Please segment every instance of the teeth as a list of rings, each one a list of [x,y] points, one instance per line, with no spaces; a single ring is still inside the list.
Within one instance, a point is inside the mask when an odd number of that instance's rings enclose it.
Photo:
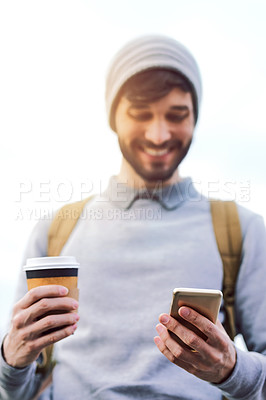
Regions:
[[[147,148],[146,147],[144,151],[148,154],[154,156],[162,156],[168,153],[169,150],[168,149],[158,150]]]

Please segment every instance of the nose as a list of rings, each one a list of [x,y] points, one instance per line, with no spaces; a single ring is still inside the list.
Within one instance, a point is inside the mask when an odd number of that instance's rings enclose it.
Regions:
[[[168,125],[166,121],[159,119],[161,120],[156,119],[156,120],[151,121],[147,128],[145,132],[145,139],[155,144],[156,145],[160,145],[163,143],[168,141],[171,137],[171,133]]]

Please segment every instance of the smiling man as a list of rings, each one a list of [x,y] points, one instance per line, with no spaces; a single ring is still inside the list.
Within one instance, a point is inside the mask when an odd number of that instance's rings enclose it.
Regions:
[[[155,101],[150,99],[133,102],[129,101],[126,97],[122,97],[116,110],[115,125],[121,151],[123,155],[123,162],[121,170],[122,175],[126,170],[126,179],[131,179],[134,181],[141,180],[143,185],[151,186],[161,181],[165,186],[176,182],[180,179],[177,168],[187,153],[191,143],[194,127],[194,123],[192,99],[190,92],[184,93],[182,89],[174,88],[166,95],[161,99]]]
[[[22,273],[10,328],[3,342],[0,369],[0,398],[6,400],[28,400],[34,397],[43,400],[71,400],[78,399],[121,400],[138,399],[221,400],[224,395],[229,399],[256,400],[266,399],[266,318],[266,264],[265,227],[261,217],[243,208],[238,207],[243,239],[241,265],[236,286],[235,301],[236,329],[243,334],[248,348],[247,352],[237,349],[223,328],[225,311],[223,304],[216,325],[190,307],[181,307],[180,316],[202,331],[204,339],[168,314],[173,288],[180,287],[223,289],[223,268],[213,229],[209,201],[195,189],[191,179],[180,177],[179,166],[189,150],[198,116],[201,98],[201,78],[195,59],[183,45],[171,38],[155,35],[138,38],[128,43],[115,55],[108,72],[106,87],[106,100],[108,119],[111,127],[117,136],[122,154],[122,164],[118,176],[112,177],[105,193],[88,200],[81,215],[60,255],[74,255],[80,264],[79,283],[80,290],[79,315],[73,312],[78,304],[65,296],[64,288],[56,285],[36,288],[27,293],[26,280]],[[25,258],[47,256],[48,237],[51,221],[43,220],[38,223],[31,236]],[[56,343],[56,365],[53,372],[53,381],[43,392],[38,394],[44,378],[35,364],[42,359],[41,352],[51,343]],[[153,214],[161,218],[145,218]],[[178,343],[172,333],[180,338]],[[98,214],[102,218],[90,218]]]

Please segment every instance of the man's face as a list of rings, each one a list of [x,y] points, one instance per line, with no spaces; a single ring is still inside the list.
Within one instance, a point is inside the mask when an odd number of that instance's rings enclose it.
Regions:
[[[118,105],[115,116],[116,130],[118,137],[120,148],[123,155],[123,168],[127,169],[126,173],[134,178],[140,177],[148,185],[162,180],[164,184],[172,184],[179,180],[177,168],[188,152],[192,139],[194,127],[193,107],[191,94],[184,92],[178,88],[174,88],[166,96],[155,102],[150,104],[142,103],[132,103],[123,96]]]

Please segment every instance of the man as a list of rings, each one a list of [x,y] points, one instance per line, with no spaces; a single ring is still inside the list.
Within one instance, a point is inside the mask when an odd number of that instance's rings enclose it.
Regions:
[[[237,283],[235,307],[238,331],[244,335],[249,352],[238,350],[223,329],[224,311],[222,306],[217,325],[188,307],[180,308],[180,315],[207,335],[206,342],[167,314],[174,286],[222,289],[223,270],[213,231],[208,200],[197,192],[189,178],[182,179],[179,173],[179,166],[189,149],[198,115],[201,96],[201,80],[197,65],[191,54],[179,43],[172,39],[157,35],[141,37],[127,44],[114,58],[107,77],[106,96],[107,109],[110,125],[117,135],[123,157],[119,176],[111,178],[109,185],[100,202],[98,196],[90,200],[63,250],[61,255],[74,255],[80,263],[79,285],[80,289],[79,315],[70,312],[77,309],[77,302],[65,296],[65,288],[58,286],[39,287],[26,294],[25,277],[21,277],[19,300],[14,307],[11,325],[2,347],[1,372],[1,399],[31,399],[39,389],[42,380],[36,371],[36,361],[45,346],[57,342],[55,352],[57,363],[53,373],[53,383],[41,395],[40,399],[168,399],[219,400],[224,395],[231,399],[266,399],[266,326],[265,317],[266,301],[265,228],[262,218],[239,206],[239,212],[243,237],[242,261]],[[26,257],[47,256],[47,237],[50,221],[40,221],[31,237]],[[184,349],[169,335],[170,330],[195,350]],[[45,312],[65,309],[65,314],[42,317]],[[46,330],[57,327],[58,331],[51,333]],[[155,325],[158,333],[153,341]]]

